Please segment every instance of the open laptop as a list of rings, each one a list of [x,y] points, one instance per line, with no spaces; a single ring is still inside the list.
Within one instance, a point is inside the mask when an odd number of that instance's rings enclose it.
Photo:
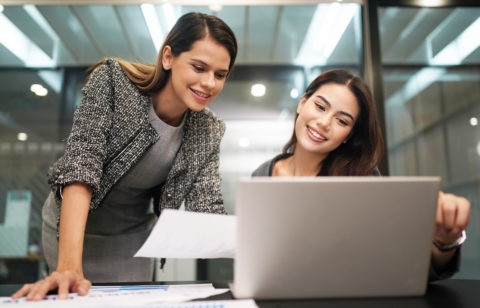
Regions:
[[[440,177],[286,177],[270,178],[257,177],[238,181],[236,195],[237,239],[232,290],[236,298],[279,299],[341,297],[422,296],[426,290],[438,192],[440,185]]]

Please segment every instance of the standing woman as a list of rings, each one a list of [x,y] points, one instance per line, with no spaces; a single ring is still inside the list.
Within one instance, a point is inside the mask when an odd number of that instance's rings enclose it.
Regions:
[[[234,64],[237,52],[237,43],[233,31],[219,18],[201,13],[188,13],[180,18],[169,33],[160,51],[155,66],[110,59],[98,63],[90,69],[91,73],[83,89],[82,101],[75,113],[72,130],[68,139],[65,153],[49,170],[49,180],[52,190],[43,208],[43,244],[46,260],[50,269],[55,269],[48,277],[33,284],[27,284],[14,294],[14,299],[26,295],[28,300],[41,300],[48,291],[57,288],[61,298],[65,298],[69,291],[85,295],[91,286],[90,280],[95,282],[136,281],[151,281],[153,277],[153,259],[132,257],[146,239],[158,215],[165,208],[178,209],[184,200],[186,210],[193,211],[226,214],[221,193],[219,168],[219,147],[225,128],[224,123],[205,107],[219,94]]]
[[[254,172],[252,176],[357,176],[380,175],[377,167],[383,154],[383,141],[372,94],[363,80],[342,69],[337,69],[323,72],[308,86],[298,105],[293,135],[281,154],[259,166]],[[459,262],[459,247],[465,238],[465,232],[470,214],[470,203],[464,198],[439,192],[436,220],[436,230],[432,247],[432,258],[429,276],[430,280],[447,278],[458,270]]]

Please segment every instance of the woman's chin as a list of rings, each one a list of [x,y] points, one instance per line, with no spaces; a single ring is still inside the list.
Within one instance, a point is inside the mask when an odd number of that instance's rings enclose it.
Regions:
[[[205,109],[208,105],[208,103],[193,103],[188,105],[188,109],[193,110],[191,111],[199,112]]]

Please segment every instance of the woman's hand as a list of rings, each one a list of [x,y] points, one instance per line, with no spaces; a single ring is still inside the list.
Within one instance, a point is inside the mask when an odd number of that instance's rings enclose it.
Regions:
[[[441,190],[439,193],[436,216],[436,227],[434,239],[437,242],[445,245],[453,243],[461,236],[462,231],[466,229],[469,221],[470,213],[470,203],[467,199],[451,194],[443,193]]]
[[[40,300],[44,298],[48,291],[56,289],[61,299],[67,298],[69,292],[75,292],[81,295],[86,295],[90,288],[91,282],[83,277],[82,259],[84,235],[85,229],[92,192],[88,185],[81,183],[74,183],[64,187],[61,208],[59,234],[58,261],[56,271],[52,273],[44,279],[32,284],[26,284],[18,291],[11,296],[15,299],[26,295],[26,300]]]
[[[466,229],[469,221],[470,213],[470,203],[467,199],[451,194],[447,194],[440,191],[438,198],[436,217],[436,225],[434,237],[434,241],[443,245],[448,245],[454,243],[461,235],[462,231]],[[432,243],[432,262],[434,267],[440,272],[447,266],[454,256],[457,249],[455,249],[448,251],[441,251]]]
[[[58,294],[60,299],[66,299],[70,291],[82,295],[86,295],[91,287],[91,282],[83,277],[85,276],[75,271],[66,270],[64,271],[56,271],[52,273],[44,279],[31,284],[26,284],[20,289],[12,295],[12,299],[16,299],[26,295],[26,300],[42,300],[50,290],[58,289]]]

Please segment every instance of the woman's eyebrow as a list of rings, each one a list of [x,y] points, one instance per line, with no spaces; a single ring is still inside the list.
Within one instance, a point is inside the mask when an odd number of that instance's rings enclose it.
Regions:
[[[323,101],[330,107],[331,105],[329,101],[323,96],[319,95],[316,96]]]
[[[352,115],[347,112],[343,111],[340,111],[339,113],[344,115],[350,118],[351,118],[352,121],[354,121],[354,119]]]
[[[210,65],[202,60],[194,58],[191,59],[191,60],[198,63],[204,65],[202,66],[210,67]],[[221,69],[219,70],[218,71],[218,72],[227,73],[230,71],[227,69]]]

